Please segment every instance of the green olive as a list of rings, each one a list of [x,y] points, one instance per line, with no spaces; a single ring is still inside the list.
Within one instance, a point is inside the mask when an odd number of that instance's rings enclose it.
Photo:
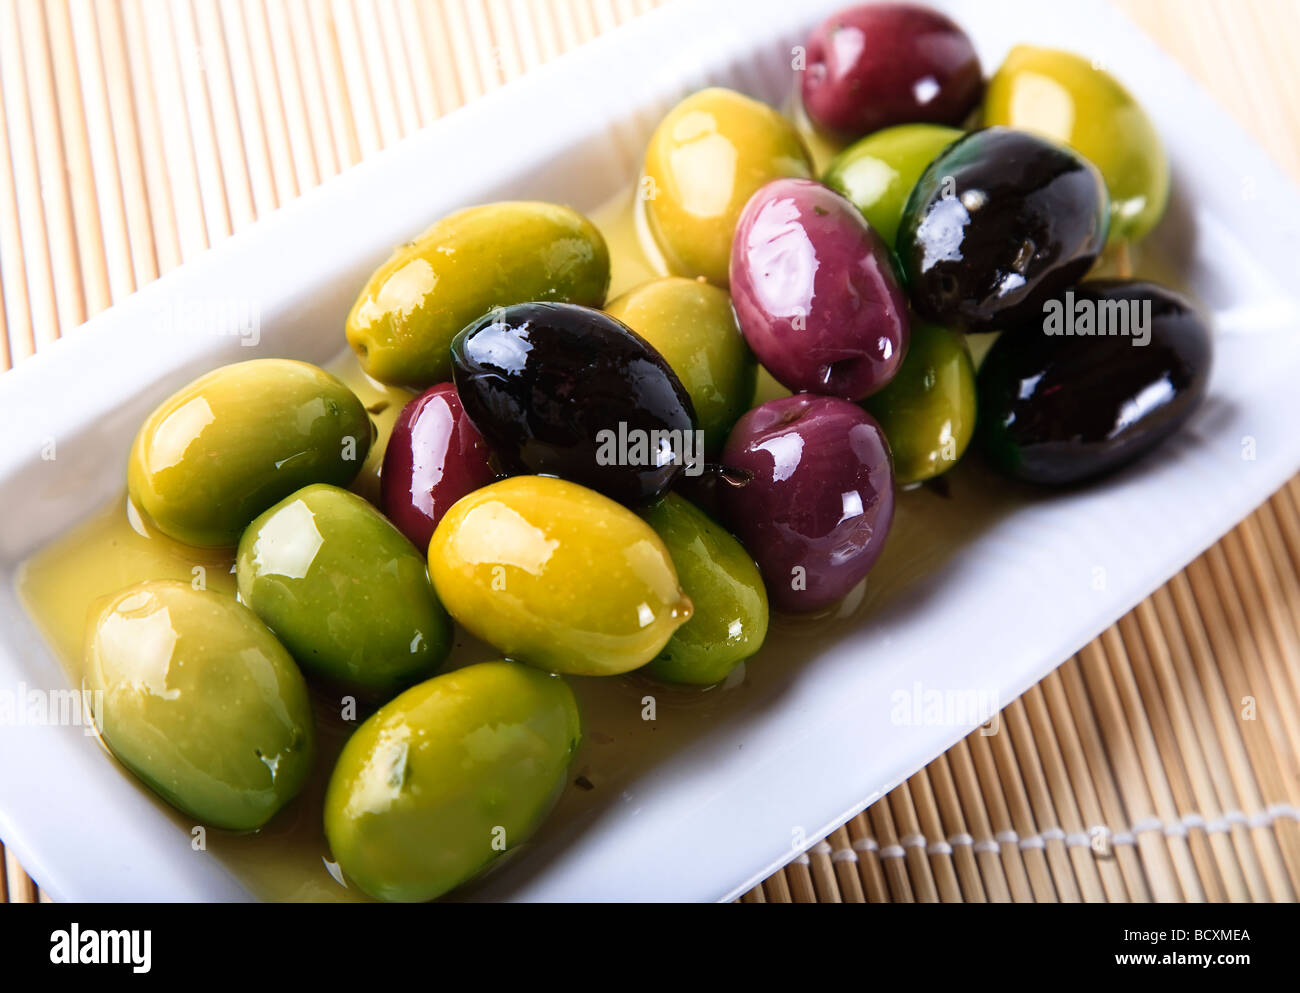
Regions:
[[[948,146],[965,133],[957,129],[938,125],[916,123],[893,126],[870,134],[851,145],[832,160],[825,172],[823,182],[849,199],[892,249],[895,243],[898,228],[909,194],[928,165]]]
[[[346,337],[367,374],[386,384],[423,388],[451,379],[449,347],[453,336],[494,307],[532,301],[566,302],[595,307],[603,305],[610,278],[610,256],[602,235],[586,217],[567,207],[545,202],[496,202],[469,208],[443,218],[412,242],[399,248],[372,276],[351,309],[346,325]]]
[[[424,557],[388,520],[361,497],[331,485],[312,485],[293,494],[258,517],[245,532],[239,544],[236,566],[240,599],[268,625],[305,670],[358,690],[387,695],[436,673],[450,649],[450,621],[431,588]]]
[[[371,897],[409,902],[432,900],[470,879],[502,854],[527,840],[542,822],[567,781],[567,768],[581,738],[579,714],[572,692],[561,679],[515,663],[499,661],[469,666],[414,686],[378,710],[348,739],[331,776],[324,802],[325,833],[333,855],[349,878]]]
[[[971,439],[976,417],[976,385],[974,367],[962,335],[936,324],[913,323],[905,359],[893,380],[882,390],[864,401],[864,406],[879,422],[892,451],[895,481],[902,486],[929,479],[948,470],[960,459]]]
[[[766,590],[755,562],[735,538],[686,499],[670,492],[664,499],[641,513],[667,546],[684,590],[696,607],[693,618],[676,630],[662,651],[648,664],[646,672],[666,682],[708,686],[723,681],[737,665],[760,650],[766,636],[769,614]]]
[[[677,277],[669,277],[650,281],[626,293],[608,305],[606,311],[641,335],[665,358],[689,394],[709,453],[720,449],[736,420],[748,410],[757,377],[757,362],[741,334],[727,292],[705,282]]]
[[[690,277],[701,276],[718,286],[727,287],[732,236],[741,211],[753,193],[769,181],[781,177],[811,177],[811,162],[792,124],[771,107],[731,90],[711,87],[691,95],[672,108],[657,127],[647,148],[640,191],[649,227],[671,272]]]
[[[195,380],[155,409],[137,433],[127,466],[130,498],[165,534],[196,547],[233,546],[248,523],[268,507],[307,484],[321,482],[346,485],[359,473],[371,444],[374,430],[359,399],[336,378],[312,364],[269,358],[225,366]]]
[[[612,675],[639,668],[657,655],[674,631],[691,616],[692,602],[682,593],[668,549],[650,527],[625,507],[583,486],[551,477],[515,476],[474,491],[454,504],[438,525],[429,546],[429,568],[437,594],[453,617],[468,631],[510,657],[554,672],[584,675]]]
[[[1160,136],[1144,110],[1116,78],[1086,58],[1064,51],[1021,45],[1012,50],[988,85],[983,106],[983,122],[988,125],[1003,125],[1030,130],[1069,145],[1097,165],[1109,189],[1111,216],[1109,241],[1136,242],[1149,233],[1164,213],[1170,189],[1170,168]]]
[[[105,744],[124,765],[173,806],[206,825],[235,830],[258,829],[299,792],[314,760],[314,729],[306,685],[291,656],[252,612],[230,597],[171,580],[143,582],[97,602],[92,608],[86,637],[84,680],[99,713],[97,722]]]

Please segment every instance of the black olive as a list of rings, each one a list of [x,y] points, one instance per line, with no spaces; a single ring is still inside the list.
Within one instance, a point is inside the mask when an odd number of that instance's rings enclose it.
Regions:
[[[531,302],[496,309],[464,329],[451,344],[453,379],[465,411],[510,472],[557,476],[589,487],[627,504],[657,498],[684,472],[703,469],[702,442],[689,396],[663,357],[636,333],[604,312],[576,305]]]
[[[1111,472],[1153,450],[1187,420],[1204,396],[1212,359],[1212,340],[1208,329],[1185,298],[1161,286],[1141,281],[1096,280],[1057,296],[1046,305],[1047,315],[1038,330],[999,338],[987,354],[978,374],[978,432],[987,455],[1000,469],[1021,480],[1044,485],[1069,485]]]
[[[1040,323],[1042,301],[1084,277],[1104,245],[1108,228],[1108,196],[1097,168],[1069,149],[1034,135],[1000,126],[973,132],[951,145],[927,168],[908,197],[897,236],[897,249],[914,309],[928,320],[969,331],[1014,331]]]

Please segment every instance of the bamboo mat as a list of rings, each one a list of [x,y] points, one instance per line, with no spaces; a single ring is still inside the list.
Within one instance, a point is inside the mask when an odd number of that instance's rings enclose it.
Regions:
[[[105,307],[342,169],[480,94],[656,5],[650,0],[0,0],[0,369],[8,368]],[[974,734],[742,898],[744,902],[1295,900],[1300,888],[1300,481],[1294,480],[1182,573],[1002,713],[997,735]],[[1300,2],[1291,0],[1116,0],[1122,8],[1208,88],[1290,173],[1300,180]],[[9,852],[0,862],[0,899],[27,903],[43,897]]]

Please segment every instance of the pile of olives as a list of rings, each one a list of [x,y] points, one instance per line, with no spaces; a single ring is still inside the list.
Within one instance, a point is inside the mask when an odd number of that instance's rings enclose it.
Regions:
[[[955,23],[921,6],[880,3],[845,9],[813,32],[795,92],[799,113],[838,154],[818,170],[795,124],[773,108],[725,88],[697,91],[668,112],[648,143],[637,209],[666,273],[609,301],[610,255],[599,229],[568,206],[530,202],[491,203],[454,213],[396,251],[362,289],[346,321],[346,338],[370,378],[413,391],[384,449],[377,505],[348,490],[377,438],[365,407],[340,380],[309,364],[268,358],[225,367],[197,380],[161,405],[142,426],[128,460],[130,500],[162,532],[188,545],[235,548],[238,600],[165,580],[128,588],[96,606],[86,638],[86,683],[104,693],[102,736],[117,758],[170,803],[209,824],[240,831],[260,828],[299,791],[313,762],[315,737],[306,681],[360,696],[373,710],[348,741],[330,779],[323,815],[327,840],[347,879],[374,898],[427,901],[457,887],[534,833],[566,782],[582,726],[566,676],[611,676],[639,670],[657,680],[704,687],[723,682],[764,644],[771,605],[788,614],[826,612],[863,581],[885,547],[898,492],[950,471],[976,437],[994,466],[1020,481],[1055,486],[1091,480],[1147,453],[1186,421],[1207,388],[1210,334],[1187,300],[1148,281],[1087,279],[1106,246],[1133,244],[1159,221],[1168,193],[1168,165],[1151,122],[1115,78],[1070,53],[1017,47],[987,85],[972,43]],[[498,658],[442,673],[457,625],[493,648]],[[759,366],[789,393],[756,403]],[[977,371],[967,334],[998,333]]]

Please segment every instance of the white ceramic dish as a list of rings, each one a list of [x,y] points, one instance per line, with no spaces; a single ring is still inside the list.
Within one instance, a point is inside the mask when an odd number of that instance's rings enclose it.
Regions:
[[[774,699],[755,700],[642,776],[575,839],[549,839],[523,872],[503,871],[474,892],[492,898],[710,900],[732,898],[888,790],[966,733],[976,721],[898,722],[895,693],[980,690],[1004,705],[1137,603],[1300,469],[1300,314],[1295,247],[1300,241],[1300,195],[1245,135],[1171,62],[1110,7],[1085,0],[1062,6],[1015,0],[939,1],[974,37],[987,70],[1017,41],[1059,45],[1100,58],[1131,87],[1156,120],[1174,162],[1175,200],[1153,243],[1216,320],[1218,351],[1209,400],[1188,427],[1155,457],[1099,488],[1036,502],[973,529],[943,568],[892,598],[853,632],[802,664]],[[498,91],[340,176],[108,311],[0,379],[0,665],[0,692],[67,686],[63,672],[17,601],[13,579],[17,563],[121,492],[125,451],[138,423],[159,400],[201,371],[255,354],[326,360],[339,350],[343,315],[359,285],[392,246],[455,207],[510,196],[560,200],[590,209],[632,182],[649,130],[675,99],[707,83],[727,84],[780,104],[791,86],[790,53],[814,24],[844,1],[737,0],[733,3],[681,3],[656,12]],[[77,728],[17,726],[0,726],[0,835],[55,900],[240,899],[249,895],[217,861],[193,856],[187,836]],[[263,344],[246,350],[237,338],[170,333],[160,317],[179,300],[257,301]],[[40,457],[51,438],[58,458]]]

